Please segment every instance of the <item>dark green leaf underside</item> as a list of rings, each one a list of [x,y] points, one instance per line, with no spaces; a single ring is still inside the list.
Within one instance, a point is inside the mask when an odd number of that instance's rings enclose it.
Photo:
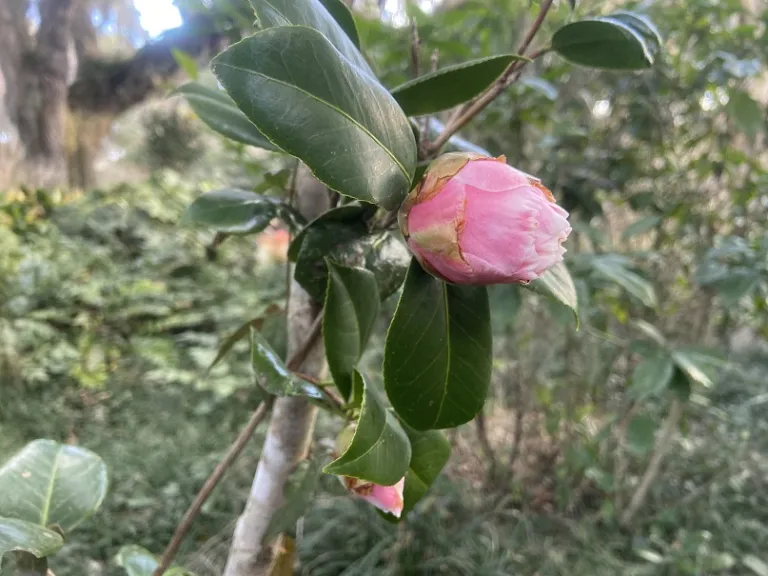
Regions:
[[[406,114],[412,116],[430,114],[451,108],[469,100],[483,91],[497,79],[510,63],[516,60],[525,60],[525,58],[514,54],[506,54],[475,60],[457,65],[447,67],[412,80],[394,88],[391,92]]]
[[[648,68],[653,64],[653,58],[640,34],[632,28],[621,22],[607,18],[574,22],[562,27],[553,35],[552,44],[553,50],[569,61],[589,67],[622,70],[636,70]]]

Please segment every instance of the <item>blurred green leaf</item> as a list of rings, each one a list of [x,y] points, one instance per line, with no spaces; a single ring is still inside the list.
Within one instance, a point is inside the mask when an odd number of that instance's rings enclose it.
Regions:
[[[632,325],[657,345],[662,348],[667,346],[667,342],[665,337],[659,330],[658,328],[643,319],[632,320]]]
[[[656,293],[651,283],[627,268],[628,262],[625,258],[615,255],[602,255],[596,256],[592,259],[592,267],[597,274],[605,279],[613,282],[617,284],[648,307],[657,307],[657,302]]]
[[[48,568],[47,556],[39,558],[29,552],[21,551],[7,553],[6,557],[0,557],[0,576],[47,576],[51,573]]]
[[[388,332],[384,356],[384,379],[388,396],[399,416],[410,426],[418,430],[454,427],[469,421],[482,409],[490,382],[492,354],[491,328],[487,289],[483,287],[449,285],[429,275],[414,258],[410,266],[398,307]]]
[[[729,115],[734,121],[740,130],[744,132],[750,140],[753,140],[765,125],[766,112],[747,92],[739,90],[734,90],[729,93],[729,99],[726,109]]]
[[[350,398],[354,370],[364,350],[379,312],[380,300],[376,279],[373,273],[363,268],[352,268],[335,264],[329,260],[327,264],[329,272],[323,318],[323,337],[329,370],[337,387],[345,399]]]
[[[173,93],[183,95],[199,118],[213,130],[232,140],[256,147],[279,152],[279,148],[269,141],[237,107],[230,97],[222,90],[209,88],[194,82],[183,85]]]
[[[759,576],[768,576],[768,564],[764,561],[753,555],[745,555],[741,560],[742,564],[751,570],[755,574]]]
[[[729,270],[726,277],[716,282],[715,284],[718,294],[726,306],[731,306],[736,304],[753,290],[760,280],[761,276],[759,270],[737,270]]]
[[[239,189],[221,189],[202,194],[190,205],[182,217],[180,223],[200,225],[226,234],[251,234],[261,232],[276,218],[282,218],[292,225],[296,221],[302,222],[303,218],[287,205],[274,198]]]
[[[128,576],[151,576],[159,564],[155,556],[145,549],[135,545],[127,545],[120,548],[115,558],[115,563],[124,569]]]
[[[655,395],[666,389],[672,378],[674,366],[671,356],[665,351],[660,351],[655,354],[644,359],[637,365],[632,374],[629,392],[632,397],[636,399],[641,399]]]
[[[171,51],[174,59],[179,66],[191,80],[196,81],[199,75],[198,68],[196,60],[184,51],[177,49],[172,49]]]
[[[38,524],[16,519],[0,517],[0,560],[7,552],[18,551],[28,552],[38,558],[42,558],[54,554],[63,546],[64,542],[61,535]]]
[[[340,193],[354,198],[379,204],[388,209],[396,209],[408,191],[416,164],[416,146],[411,126],[395,101],[375,79],[343,58],[320,32],[300,26],[282,26],[264,30],[234,45],[213,59],[212,69],[239,107],[260,130],[285,151],[302,160],[319,180]]]
[[[662,221],[662,217],[658,215],[649,215],[636,221],[626,228],[622,234],[622,240],[628,240],[634,236],[648,232],[656,228]]]
[[[590,67],[618,70],[638,70],[648,68],[653,65],[654,59],[646,42],[637,30],[623,22],[607,17],[579,21],[565,25],[556,32],[552,39],[552,49],[566,59],[574,63]]]
[[[647,454],[653,448],[655,439],[655,432],[657,427],[655,422],[649,415],[636,415],[629,423],[627,427],[626,438],[627,449],[634,454],[641,456]]]
[[[713,382],[711,372],[716,371],[716,369],[725,365],[725,363],[719,355],[705,349],[698,347],[680,347],[672,351],[672,357],[675,363],[688,377],[693,382],[708,388],[713,386]]]
[[[364,392],[360,416],[351,442],[342,455],[324,468],[325,473],[356,478],[360,480],[386,486],[394,485],[405,476],[411,457],[411,447],[408,437],[394,415],[387,409],[383,399],[379,394],[361,374],[356,371],[353,378],[361,380]]]
[[[519,85],[527,87],[543,95],[549,100],[554,101],[557,99],[559,91],[553,84],[541,78],[534,76],[523,76],[518,82]]]
[[[65,445],[49,440],[35,440],[27,445],[0,468],[0,514],[40,525],[44,527],[57,525],[67,534],[99,508],[106,494],[107,486],[107,468],[101,458],[92,452],[75,446]]]
[[[511,53],[474,60],[460,64],[446,67],[411,80],[390,90],[392,94],[407,116],[427,115],[452,108],[473,98],[490,86],[513,61],[528,60],[525,58]]]

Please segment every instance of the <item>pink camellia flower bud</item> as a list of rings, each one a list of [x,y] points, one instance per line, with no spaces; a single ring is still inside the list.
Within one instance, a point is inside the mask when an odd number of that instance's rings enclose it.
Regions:
[[[357,495],[377,508],[400,519],[404,504],[403,495],[405,477],[392,486],[383,486],[349,477],[343,477],[342,480],[347,489]]]
[[[400,209],[399,220],[401,229],[411,250],[424,268],[434,275],[451,283],[481,285],[500,283],[525,283],[538,278],[549,268],[562,260],[565,250],[561,245],[571,231],[567,212],[556,204],[553,195],[539,180],[508,165],[504,157],[492,158],[470,153],[446,153],[431,163],[421,181],[408,196]]]

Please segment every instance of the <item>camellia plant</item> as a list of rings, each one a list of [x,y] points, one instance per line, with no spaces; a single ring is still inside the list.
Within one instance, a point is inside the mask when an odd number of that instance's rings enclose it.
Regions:
[[[662,49],[659,35],[645,16],[624,12],[569,22],[544,41],[537,39],[554,1],[542,0],[516,51],[441,68],[434,57],[431,72],[421,75],[416,40],[412,52],[412,80],[387,90],[364,55],[353,16],[341,0],[251,0],[260,31],[227,48],[212,61],[212,69],[223,90],[193,83],[178,89],[205,124],[234,141],[298,159],[284,200],[237,188],[203,193],[189,208],[183,220],[215,230],[218,238],[261,232],[277,218],[293,233],[288,256],[293,265],[288,310],[289,356],[282,360],[259,330],[261,319],[250,320],[223,342],[217,361],[240,339],[250,334],[255,379],[268,395],[184,517],[161,561],[150,563],[156,576],[165,573],[200,507],[269,409],[273,415],[246,509],[237,524],[225,575],[252,574],[263,546],[280,534],[290,534],[307,497],[284,503],[284,491],[290,476],[300,467],[307,478],[298,482],[303,494],[310,492],[317,465],[305,466],[318,406],[347,421],[324,472],[338,476],[350,493],[371,503],[390,519],[404,519],[425,494],[449,458],[450,446],[440,430],[468,423],[482,410],[490,384],[493,357],[488,284],[516,283],[558,301],[577,314],[576,290],[562,258],[570,229],[568,215],[542,181],[455,136],[534,63],[552,52],[580,66],[631,71],[650,68]],[[358,367],[384,300],[399,292],[399,303],[388,330],[384,352],[382,390]],[[576,2],[561,3],[560,10],[572,10]]]
[[[576,289],[562,260],[570,228],[567,216],[544,183],[454,135],[523,74],[527,65],[552,51],[579,65],[608,69],[637,70],[651,67],[662,45],[654,26],[643,16],[625,12],[571,22],[529,53],[554,2],[545,0],[515,52],[453,65],[421,75],[416,41],[412,53],[413,80],[389,90],[381,84],[362,51],[353,16],[340,0],[251,0],[260,30],[215,57],[211,68],[225,92],[191,83],[179,89],[203,121],[223,135],[244,143],[299,159],[288,201],[277,201],[245,190],[220,190],[203,194],[189,209],[185,219],[227,235],[259,232],[277,217],[295,231],[289,250],[294,279],[288,313],[291,356],[283,363],[256,328],[250,328],[256,381],[278,401],[249,502],[236,530],[226,575],[244,574],[256,559],[289,474],[306,455],[314,415],[305,405],[321,406],[349,421],[324,472],[339,476],[346,488],[392,517],[403,519],[424,495],[449,458],[450,447],[440,430],[468,423],[482,409],[489,388],[493,353],[487,284],[516,283],[561,302],[577,313]],[[400,290],[399,302],[385,341],[382,390],[357,368],[383,301]],[[245,326],[224,343],[226,348],[249,330]],[[323,344],[324,361],[309,357]],[[444,124],[434,115],[453,110]],[[333,387],[325,379],[326,364]]]

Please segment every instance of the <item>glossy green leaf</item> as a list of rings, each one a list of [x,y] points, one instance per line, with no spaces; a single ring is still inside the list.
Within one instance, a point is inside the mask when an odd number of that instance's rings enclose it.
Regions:
[[[172,56],[178,65],[191,80],[196,81],[199,74],[196,60],[184,51],[176,49],[172,49]]]
[[[367,62],[359,50],[359,41],[356,43],[349,31],[348,24],[344,25],[339,22],[339,10],[329,10],[327,4],[324,0],[250,0],[262,28],[267,28],[294,25],[299,26],[305,26],[316,30],[323,34],[338,51],[348,60],[371,77],[375,77]]]
[[[631,396],[637,399],[641,399],[655,395],[666,389],[670,382],[673,374],[674,366],[671,356],[665,351],[659,351],[654,354],[646,358],[639,363],[634,370],[631,379],[631,386],[629,392]]]
[[[387,486],[393,485],[406,475],[411,457],[411,447],[408,437],[394,415],[387,408],[382,397],[359,372],[355,372],[354,378],[362,380],[364,392],[360,416],[355,429],[354,435],[349,445],[342,455],[324,468],[326,473],[356,478],[365,481]]]
[[[388,397],[401,419],[416,430],[454,427],[469,421],[482,409],[490,382],[492,358],[492,337],[487,289],[483,287],[449,285],[429,275],[414,259],[410,266],[398,307],[388,332],[384,357],[384,379]]]
[[[290,479],[287,487],[283,505],[273,514],[263,540],[264,544],[275,538],[282,533],[295,535],[296,524],[310,504],[316,489],[320,472],[320,462],[315,458],[301,463]]]
[[[648,68],[654,63],[653,56],[642,36],[632,27],[621,21],[608,18],[598,18],[574,22],[559,29],[552,38],[552,49],[562,57],[574,63],[590,67],[619,70],[636,70]]]
[[[592,261],[592,266],[597,275],[620,286],[630,294],[639,300],[645,305],[649,307],[657,307],[657,299],[655,291],[651,283],[632,271],[627,267],[629,263],[625,258],[614,255],[595,256]]]
[[[328,210],[312,221],[303,229],[297,235],[291,243],[288,250],[288,259],[292,262],[297,262],[306,238],[314,231],[329,235],[340,233],[343,228],[355,228],[356,237],[362,235],[367,231],[366,220],[372,216],[375,211],[372,206],[353,203]],[[306,245],[312,244],[311,239]]]
[[[241,41],[216,57],[212,64],[214,72],[245,115],[272,141],[282,149],[302,160],[318,179],[342,194],[395,210],[407,193],[416,164],[416,146],[411,126],[395,101],[374,78],[361,71],[342,56],[320,32],[301,26],[286,26],[263,31]]]
[[[649,415],[637,415],[628,423],[626,434],[626,444],[629,451],[636,455],[645,455],[653,448],[655,439],[656,423]]]
[[[16,519],[0,517],[0,559],[8,552],[23,551],[31,554],[38,558],[42,558],[54,554],[63,546],[63,539],[60,534],[37,524]]]
[[[318,301],[323,301],[327,284],[327,268],[325,258],[350,266],[361,265],[363,252],[362,245],[363,239],[369,234],[365,219],[373,213],[370,206],[347,205],[330,210],[309,224],[298,234],[289,247],[288,258],[296,263],[294,279]]]
[[[241,143],[273,151],[280,151],[278,147],[271,143],[235,105],[231,98],[222,90],[209,88],[197,83],[188,83],[177,89],[174,93],[183,95],[199,118],[212,129],[226,137]]]
[[[490,86],[513,61],[528,59],[511,53],[474,60],[454,66],[449,66],[434,72],[421,76],[392,89],[391,92],[407,116],[427,115],[452,108],[473,98]]]
[[[277,396],[287,396],[298,395],[302,392],[299,380],[293,376],[277,353],[273,349],[258,329],[251,328],[251,364],[256,382],[268,393]]]
[[[649,215],[636,221],[626,228],[622,234],[622,239],[627,240],[637,235],[646,233],[658,227],[662,221],[662,217],[658,215]]]
[[[681,347],[672,351],[672,357],[677,367],[684,372],[689,379],[693,382],[708,388],[714,385],[713,378],[718,369],[724,366],[725,362],[721,357],[714,353],[705,349],[697,347]]]
[[[566,306],[572,310],[578,323],[578,299],[577,292],[572,277],[565,264],[560,262],[548,269],[540,278],[522,286],[532,291],[552,299]]]
[[[358,50],[360,49],[360,42],[358,33],[354,18],[352,13],[345,3],[341,0],[319,0],[322,4],[331,15],[339,26],[346,34]]]
[[[374,273],[379,287],[380,297],[384,299],[392,294],[401,286],[410,258],[409,252],[395,234],[386,231],[369,234],[367,222],[376,209],[370,205],[361,206],[352,204],[330,210],[308,225],[301,231],[290,245],[288,253],[289,260],[297,262],[293,278],[318,301],[324,301],[328,275],[325,258],[347,266],[365,267]]]
[[[450,444],[441,431],[436,430],[420,431],[404,426],[411,444],[412,454],[404,486],[404,502],[403,517],[420,501],[437,478],[450,457],[451,451]]]
[[[376,279],[373,273],[363,268],[350,268],[327,261],[329,272],[323,318],[323,336],[329,370],[337,387],[345,399],[349,399],[352,389],[352,381],[355,368],[364,350],[379,312],[380,300]]]
[[[58,525],[66,534],[87,518],[101,505],[107,491],[107,472],[106,465],[99,456],[85,449],[48,440],[36,440],[27,445],[0,468],[0,514],[44,526]]]
[[[617,11],[610,14],[606,19],[620,22],[628,26],[642,37],[646,48],[655,62],[661,51],[663,41],[660,33],[658,29],[648,16],[634,12],[624,11]]]
[[[335,403],[329,401],[326,391],[312,383],[305,381],[289,371],[284,362],[267,341],[263,334],[258,330],[251,328],[251,365],[256,383],[269,394],[280,397],[291,396],[302,396],[311,402],[336,412]]]
[[[204,226],[222,233],[233,234],[251,234],[260,232],[266,228],[274,218],[282,218],[290,224],[302,218],[290,208],[275,198],[260,195],[250,191],[237,189],[221,189],[202,194],[190,205],[182,217],[180,224],[192,224]]]
[[[367,253],[364,266],[373,273],[376,279],[381,299],[384,300],[396,292],[403,285],[411,257],[410,253],[398,234],[391,232],[384,232],[370,237],[370,249]]]

